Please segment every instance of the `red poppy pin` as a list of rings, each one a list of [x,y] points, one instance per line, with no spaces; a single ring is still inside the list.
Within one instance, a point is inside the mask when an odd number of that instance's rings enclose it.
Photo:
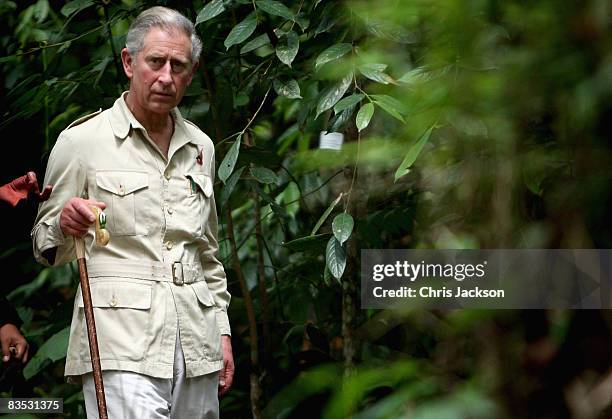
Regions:
[[[204,164],[203,163],[203,149],[200,149],[199,153],[196,157],[196,162],[200,165]]]

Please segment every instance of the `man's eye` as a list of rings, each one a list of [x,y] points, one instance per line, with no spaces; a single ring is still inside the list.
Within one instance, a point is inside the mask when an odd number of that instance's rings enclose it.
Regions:
[[[163,64],[164,60],[162,58],[158,58],[155,57],[151,58],[149,60],[150,65],[155,68],[160,68]]]
[[[172,71],[175,73],[182,73],[186,68],[186,64],[178,62],[172,62]]]

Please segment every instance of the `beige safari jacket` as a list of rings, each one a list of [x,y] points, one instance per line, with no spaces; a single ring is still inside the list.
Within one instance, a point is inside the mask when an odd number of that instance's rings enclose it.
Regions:
[[[126,106],[124,93],[111,108],[77,120],[61,133],[51,153],[44,182],[54,186],[50,199],[40,205],[32,234],[35,258],[41,263],[59,265],[75,259],[74,238],[64,236],[59,225],[60,213],[66,201],[75,196],[103,201],[106,205],[107,228],[112,238],[106,247],[95,246],[92,232],[85,237],[90,284],[99,344],[102,369],[132,371],[160,378],[172,378],[175,343],[178,327],[186,364],[187,377],[204,375],[222,368],[220,334],[230,334],[227,310],[230,300],[223,267],[217,258],[217,217],[213,192],[213,182],[215,171],[213,142],[193,124],[183,119],[176,108],[171,112],[176,125],[166,159]],[[75,299],[65,370],[67,376],[81,375],[92,370],[80,286]],[[42,252],[57,247],[55,261],[47,261]]]

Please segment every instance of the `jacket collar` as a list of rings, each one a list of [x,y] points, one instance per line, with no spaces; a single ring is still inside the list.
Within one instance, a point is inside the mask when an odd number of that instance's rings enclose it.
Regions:
[[[125,100],[128,92],[126,91],[116,100],[113,106],[110,110],[109,119],[112,130],[115,136],[119,139],[124,140],[130,133],[132,129],[140,129],[146,133],[145,127],[137,120],[129,109]],[[186,143],[189,142],[200,145],[204,144],[201,140],[192,134],[189,129],[179,110],[175,107],[171,111],[172,116],[175,124],[175,131],[173,136],[172,143],[179,142],[175,144],[171,144],[171,148],[179,148]]]

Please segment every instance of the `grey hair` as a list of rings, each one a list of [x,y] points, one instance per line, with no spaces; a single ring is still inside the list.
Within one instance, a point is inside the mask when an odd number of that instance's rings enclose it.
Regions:
[[[157,27],[166,30],[180,30],[190,38],[191,42],[191,56],[192,62],[198,61],[202,48],[202,42],[196,32],[194,24],[183,15],[176,10],[160,6],[155,6],[141,12],[129,27],[126,40],[126,47],[130,55],[134,57],[141,51],[144,45],[144,38],[152,27]]]

